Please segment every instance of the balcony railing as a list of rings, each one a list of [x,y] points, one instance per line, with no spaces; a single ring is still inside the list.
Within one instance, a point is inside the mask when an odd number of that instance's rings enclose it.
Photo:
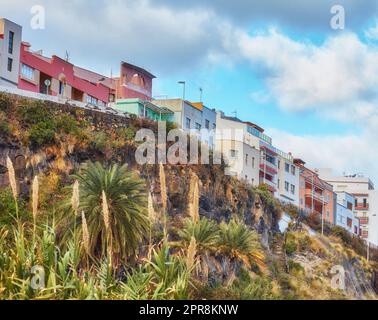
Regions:
[[[369,204],[366,204],[360,203],[355,206],[355,210],[369,210]]]
[[[276,166],[268,162],[264,163],[266,164],[262,164],[261,163],[260,168],[264,173],[264,171],[270,174],[276,175],[278,173],[277,168]]]
[[[312,198],[321,202],[325,202],[325,200],[324,196],[318,193],[311,190],[306,190],[305,192],[305,196],[308,197]]]
[[[360,218],[359,220],[360,224],[367,225],[369,224],[369,218]]]

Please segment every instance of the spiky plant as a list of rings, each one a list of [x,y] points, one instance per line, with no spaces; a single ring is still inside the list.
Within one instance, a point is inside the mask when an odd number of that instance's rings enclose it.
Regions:
[[[250,267],[252,261],[261,267],[264,267],[264,256],[262,252],[260,243],[257,234],[251,230],[243,223],[233,220],[227,224],[223,221],[220,225],[220,228],[218,246],[218,252],[227,257],[232,261],[242,261],[246,266]]]
[[[200,219],[198,223],[194,223],[193,219],[187,218],[189,219],[185,219],[184,226],[182,229],[178,230],[178,234],[181,239],[183,247],[188,247],[191,241],[192,237],[196,240],[198,254],[204,254],[208,252],[214,252],[217,248],[218,241],[219,237],[219,229],[216,223],[205,218]]]
[[[139,242],[148,234],[149,224],[147,210],[147,201],[146,188],[142,180],[141,180],[128,170],[127,166],[112,165],[107,167],[99,163],[87,163],[82,168],[79,174],[75,176],[80,185],[80,209],[86,213],[86,219],[90,238],[89,249],[91,257],[100,256],[104,253],[106,248],[107,236],[110,234],[112,241],[112,255],[118,260],[134,256],[137,250]]]

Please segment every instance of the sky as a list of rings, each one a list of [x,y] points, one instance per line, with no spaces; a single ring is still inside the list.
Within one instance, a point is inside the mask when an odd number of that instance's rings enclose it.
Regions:
[[[1,0],[0,15],[23,26],[23,39],[31,43],[34,50],[43,49],[44,54],[63,56],[68,50],[71,63],[108,75],[117,74],[121,60],[142,66],[156,75],[153,93],[156,97],[182,97],[182,88],[177,81],[186,81],[186,99],[194,101],[200,100],[199,87],[203,88],[203,101],[207,106],[255,123],[265,128],[277,147],[303,159],[309,168],[320,167],[333,168],[337,174],[364,173],[378,185],[378,79],[378,0],[263,0],[193,0],[189,1],[171,0],[68,0],[64,1],[44,0]],[[35,29],[31,27],[33,5],[41,5],[45,11],[45,29]],[[330,11],[334,5],[341,5],[345,11],[345,28],[335,30],[330,23],[335,14]]]

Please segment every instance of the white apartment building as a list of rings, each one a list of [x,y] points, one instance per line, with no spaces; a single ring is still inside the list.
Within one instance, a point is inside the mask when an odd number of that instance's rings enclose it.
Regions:
[[[151,101],[158,106],[166,108],[174,112],[174,121],[178,126],[179,128],[189,132],[195,132],[199,133],[201,129],[214,130],[216,129],[216,111],[208,108],[201,103],[193,103],[186,100],[180,99],[160,99]],[[208,144],[212,149],[214,146],[214,135],[203,135],[200,140]]]
[[[0,19],[0,85],[4,86],[17,88],[19,76],[19,71],[20,55],[22,36],[22,27],[6,19]]]
[[[279,158],[278,161],[278,180],[277,187],[278,193],[277,195],[279,200],[283,202],[290,203],[294,205],[299,206],[299,182],[300,170],[294,163],[294,159],[291,153],[285,153],[279,150],[277,150]]]
[[[250,122],[244,122],[235,117],[227,117],[221,112],[217,112],[217,127],[220,131],[217,135],[217,150],[221,150],[222,154],[228,163],[228,174],[244,179],[254,186],[265,184],[276,197],[282,201],[298,205],[299,201],[299,171],[294,164],[292,155],[283,152],[272,145],[272,139],[264,133],[264,129]]]
[[[333,185],[335,192],[346,192],[350,194],[355,198],[354,203],[354,216],[359,220],[361,233],[361,237],[374,245],[378,246],[378,191],[374,191],[374,185],[370,179],[361,175],[338,176],[334,176],[331,169],[315,169],[322,179]]]

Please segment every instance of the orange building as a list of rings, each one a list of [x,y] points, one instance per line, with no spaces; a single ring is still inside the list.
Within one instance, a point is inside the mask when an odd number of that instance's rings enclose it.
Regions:
[[[299,168],[300,172],[299,197],[299,207],[307,213],[317,213],[322,216],[325,222],[333,225],[335,224],[336,206],[336,195],[333,190],[333,186],[320,178],[317,173],[305,167],[305,162],[300,159],[295,159],[294,161],[295,165]]]

